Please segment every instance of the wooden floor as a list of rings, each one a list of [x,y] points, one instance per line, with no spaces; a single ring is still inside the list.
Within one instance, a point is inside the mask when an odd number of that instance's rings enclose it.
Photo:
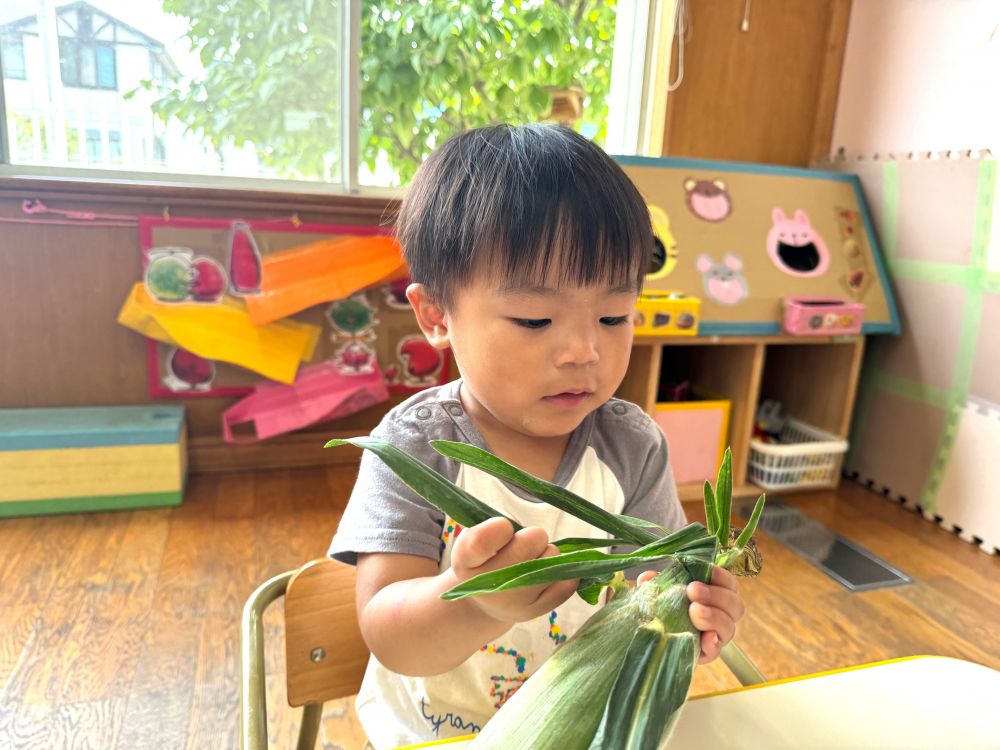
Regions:
[[[334,467],[192,477],[183,506],[173,509],[0,520],[0,748],[182,749],[238,748],[239,690],[238,624],[242,602],[258,582],[324,553],[353,480],[354,468]],[[759,540],[765,560],[762,576],[742,585],[749,612],[736,639],[768,678],[775,679],[901,656],[930,653],[957,656],[1000,669],[1000,558],[990,556],[896,505],[850,484],[833,493],[803,495],[791,500],[799,508],[871,550],[916,579],[912,586],[853,594],[763,534]],[[272,730],[287,748],[297,715],[282,705],[280,640],[272,636],[269,650]],[[356,748],[360,742],[343,705],[331,705],[326,714],[324,748]],[[720,664],[697,670],[694,694],[736,685]],[[268,635],[280,636],[280,610],[267,616]]]

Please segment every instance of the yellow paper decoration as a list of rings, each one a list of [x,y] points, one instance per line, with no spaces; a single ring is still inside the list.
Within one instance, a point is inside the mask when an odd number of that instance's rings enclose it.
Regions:
[[[313,357],[320,333],[319,327],[291,320],[281,320],[260,327],[254,326],[242,302],[228,297],[215,304],[172,304],[158,302],[151,298],[142,283],[135,283],[118,316],[119,323],[155,340],[180,347],[206,359],[227,362],[256,372],[267,378],[284,383],[293,383],[300,363],[308,361]]]

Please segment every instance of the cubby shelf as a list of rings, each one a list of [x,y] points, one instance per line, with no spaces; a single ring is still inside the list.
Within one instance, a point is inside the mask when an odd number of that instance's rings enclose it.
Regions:
[[[864,347],[864,337],[796,337],[779,335],[775,336],[689,337],[635,337],[629,369],[617,395],[640,405],[650,414],[654,409],[660,380],[665,370],[684,373],[691,383],[729,400],[732,404],[728,436],[733,453],[734,495],[755,497],[761,490],[747,480],[747,462],[756,406],[763,400],[772,399],[780,402],[788,413],[802,421],[843,438],[847,438]],[[682,500],[696,500],[702,497],[701,483],[689,483],[677,488]],[[839,463],[833,476],[840,477]]]

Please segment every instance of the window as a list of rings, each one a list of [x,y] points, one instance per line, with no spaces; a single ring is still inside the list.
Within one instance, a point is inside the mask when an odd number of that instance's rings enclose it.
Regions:
[[[24,71],[34,95],[22,95],[11,86],[5,92],[8,121],[46,124],[43,148],[7,150],[10,159],[50,170],[82,163],[143,173],[261,178],[286,187],[288,182],[395,187],[407,183],[421,161],[444,140],[462,130],[493,122],[564,121],[603,145],[608,135],[608,103],[617,78],[612,75],[614,40],[622,18],[646,15],[619,0],[494,0],[463,4],[448,0],[327,0],[302,4],[278,0],[63,0],[7,0],[9,23],[0,23],[0,36],[33,33],[41,50],[59,48],[59,88],[47,70]],[[87,128],[109,121],[114,129],[93,140]],[[647,9],[672,4],[671,0],[643,0],[635,5]],[[630,46],[645,27],[629,25]],[[38,142],[38,131],[23,137]]]
[[[25,80],[27,76],[24,48],[23,37],[11,35],[0,37],[0,53],[4,79]]]
[[[90,88],[117,89],[114,48],[72,38],[59,38],[61,80],[65,86]]]
[[[122,148],[121,133],[118,131],[111,131],[108,133],[109,155],[109,161],[115,164],[121,164],[123,155]]]
[[[156,164],[163,165],[167,164],[167,156],[165,142],[161,136],[154,136],[153,141],[153,159]]]
[[[86,129],[86,147],[87,161],[90,163],[99,163],[103,161],[103,150],[100,131],[96,129]]]

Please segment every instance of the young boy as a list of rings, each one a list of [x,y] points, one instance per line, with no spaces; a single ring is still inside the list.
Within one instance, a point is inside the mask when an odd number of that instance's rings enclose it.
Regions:
[[[402,484],[373,453],[363,454],[359,477],[329,552],[337,559],[357,565],[357,609],[362,633],[373,654],[357,700],[357,712],[372,745],[379,749],[476,732],[501,705],[596,609],[575,596],[575,580],[446,603],[438,596],[461,581],[488,570],[556,553],[549,539],[600,536],[599,530],[511,489],[493,477],[440,456],[427,445],[430,439],[472,442],[532,474],[564,486],[602,507],[676,529],[687,523],[674,486],[664,435],[639,407],[612,397],[626,373],[632,342],[632,311],[651,256],[653,238],[647,208],[632,182],[602,150],[568,128],[502,125],[466,132],[443,145],[421,166],[403,202],[397,231],[414,280],[406,294],[431,345],[452,350],[462,378],[443,386],[425,390],[390,411],[372,434],[398,445],[526,528],[516,533],[506,519],[494,519],[464,530]],[[703,631],[701,662],[715,659],[744,611],[733,576],[717,567],[710,586],[694,582],[688,589],[692,622]]]

